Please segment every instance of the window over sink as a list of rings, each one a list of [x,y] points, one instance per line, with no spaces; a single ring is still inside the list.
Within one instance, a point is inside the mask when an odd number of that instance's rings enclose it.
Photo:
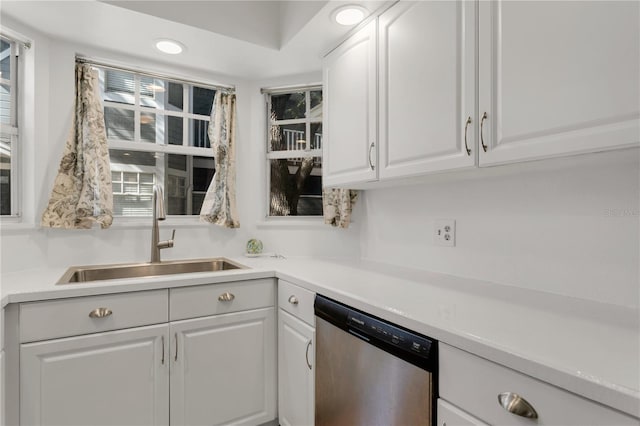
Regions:
[[[168,215],[186,216],[199,214],[204,197],[215,172],[214,154],[207,134],[211,110],[217,87],[178,79],[98,64],[93,64],[99,71],[101,97],[104,108],[105,124],[110,153],[115,217],[146,217],[152,215],[153,185],[159,184],[163,187]]]

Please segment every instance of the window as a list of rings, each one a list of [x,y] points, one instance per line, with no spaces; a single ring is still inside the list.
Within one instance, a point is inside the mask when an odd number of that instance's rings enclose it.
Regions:
[[[152,215],[153,186],[158,183],[164,188],[165,204],[169,215],[199,215],[204,197],[215,172],[214,158],[207,132],[216,88],[120,69],[116,69],[95,65],[100,74],[100,89],[104,106],[105,124],[110,153],[115,216],[136,217]]]
[[[18,201],[18,171],[17,156],[18,144],[17,95],[18,89],[17,85],[18,79],[18,46],[16,42],[4,36],[0,36],[0,216],[19,216]]]
[[[286,92],[267,91],[268,117],[267,153],[269,192],[268,216],[315,216],[322,215],[322,89],[319,85]]]

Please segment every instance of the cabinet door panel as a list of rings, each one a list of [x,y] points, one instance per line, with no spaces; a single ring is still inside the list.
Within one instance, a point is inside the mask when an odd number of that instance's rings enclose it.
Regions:
[[[279,382],[279,421],[282,426],[312,426],[314,422],[314,395],[315,389],[314,385],[315,343],[315,330],[300,320],[280,309],[279,314],[278,366]]]
[[[475,117],[475,2],[464,1],[399,2],[379,18],[380,98],[380,179],[417,175],[441,170],[469,167],[475,165],[474,128],[473,122],[467,128],[467,143],[465,147],[465,124],[468,117]]]
[[[488,426],[487,424],[474,417],[441,399],[438,399],[437,406],[437,425],[456,426]]]
[[[250,311],[171,323],[172,351],[177,349],[177,356],[172,352],[171,387],[171,423],[178,425],[260,424],[276,418],[275,335],[275,316],[273,307]]]
[[[22,345],[20,357],[20,423],[26,425],[167,425],[169,418],[169,382],[168,363],[163,353],[162,338],[167,339],[167,324],[155,326],[54,340]]]
[[[480,114],[487,112],[483,135],[489,151],[480,153],[480,165],[495,164],[613,148],[638,145],[640,109],[638,98],[640,74],[639,2],[580,2],[563,1],[545,2],[532,1],[526,2],[494,1],[480,3],[480,46],[479,50]]]
[[[323,112],[325,130],[323,144],[323,186],[329,186],[370,181],[376,179],[376,172],[370,165],[370,160],[374,165],[376,161],[376,149],[370,149],[372,144],[377,145],[376,122],[377,83],[376,68],[376,21],[373,21],[333,51],[325,58],[323,66],[324,95]]]

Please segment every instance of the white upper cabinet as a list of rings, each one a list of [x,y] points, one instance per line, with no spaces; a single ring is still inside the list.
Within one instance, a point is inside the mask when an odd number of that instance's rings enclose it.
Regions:
[[[486,151],[481,146],[479,162],[482,166],[638,145],[640,56],[639,12],[640,2],[544,1],[480,1],[479,9],[479,115],[487,114],[481,132]]]
[[[422,2],[399,2],[379,17],[379,121],[380,159],[379,176],[381,180],[475,166],[476,155],[475,141],[475,81],[476,3],[468,1],[426,1]]]
[[[325,128],[323,147],[323,186],[328,187],[349,183],[367,182],[377,178],[376,164],[377,128],[376,110],[377,106],[376,47],[376,23],[375,19],[326,56],[323,65],[324,96],[323,117]]]
[[[384,181],[477,166],[487,166],[629,147],[640,146],[640,3],[623,1],[400,1],[378,16],[378,41],[374,40],[376,29],[374,21],[355,34],[324,59],[325,103],[324,186],[373,187],[366,182]],[[376,48],[379,54],[376,74]],[[376,127],[380,138],[376,144]]]

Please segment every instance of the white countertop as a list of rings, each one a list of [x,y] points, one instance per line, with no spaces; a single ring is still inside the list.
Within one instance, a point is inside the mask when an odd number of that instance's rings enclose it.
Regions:
[[[295,258],[282,259],[237,257],[232,259],[252,269],[108,281],[60,286],[54,285],[66,268],[45,268],[2,275],[2,305],[40,300],[193,285],[267,277],[278,277],[449,344],[640,418],[640,317],[637,311],[616,306],[480,281],[362,261],[326,260]]]

